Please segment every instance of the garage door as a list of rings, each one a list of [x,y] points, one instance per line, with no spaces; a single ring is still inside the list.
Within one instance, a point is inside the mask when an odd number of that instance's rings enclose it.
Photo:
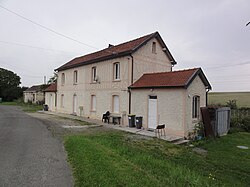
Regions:
[[[148,128],[153,129],[155,129],[157,125],[157,96],[149,96],[148,105]]]

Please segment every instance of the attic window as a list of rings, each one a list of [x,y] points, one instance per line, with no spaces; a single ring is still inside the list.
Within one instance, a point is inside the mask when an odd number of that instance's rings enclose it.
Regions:
[[[120,63],[118,62],[116,63],[114,63],[113,66],[113,70],[114,80],[120,80]]]
[[[156,53],[156,42],[153,42],[152,45],[152,53]]]

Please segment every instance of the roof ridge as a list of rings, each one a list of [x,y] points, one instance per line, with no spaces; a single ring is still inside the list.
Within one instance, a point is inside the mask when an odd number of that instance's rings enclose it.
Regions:
[[[112,48],[117,46],[126,44],[127,43],[132,42],[136,40],[142,39],[142,38],[151,36],[157,33],[157,31],[149,34],[147,34],[146,35],[133,39],[132,39],[128,41],[121,43],[118,44],[111,47]],[[107,47],[106,49],[108,49]]]
[[[107,49],[111,49],[119,46],[122,45],[135,41],[141,39],[145,37],[148,37],[153,35],[159,32],[157,30],[156,32],[149,34],[147,34],[143,36],[133,39],[132,39],[128,41],[122,42],[124,43],[119,43],[116,45],[111,44],[113,45],[112,47],[108,47],[95,51],[91,53],[88,53],[84,55],[76,57],[73,59],[71,61],[75,59],[77,59],[85,56],[94,54],[102,51],[106,51],[108,54],[109,52]],[[113,55],[114,52],[115,54],[115,51],[110,51],[110,54]],[[138,45],[139,46],[141,43]]]
[[[196,70],[201,69],[200,67],[198,68],[193,68],[180,70],[172,71],[156,72],[148,73],[144,73],[143,75],[157,74],[173,73],[178,72],[188,71],[192,70]]]

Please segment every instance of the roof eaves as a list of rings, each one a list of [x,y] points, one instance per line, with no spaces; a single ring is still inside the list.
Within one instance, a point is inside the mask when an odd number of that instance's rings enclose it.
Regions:
[[[140,86],[138,87],[136,86],[137,87],[129,86],[128,89],[163,89],[178,88],[185,88],[185,85],[180,85],[176,86]]]
[[[121,53],[114,54],[107,56],[91,60],[76,64],[75,64],[68,66],[64,67],[60,67],[54,70],[55,71],[60,71],[64,70],[78,67],[83,66],[94,63],[103,61],[112,59],[124,56],[126,56],[132,53],[132,52],[133,51],[129,50]]]

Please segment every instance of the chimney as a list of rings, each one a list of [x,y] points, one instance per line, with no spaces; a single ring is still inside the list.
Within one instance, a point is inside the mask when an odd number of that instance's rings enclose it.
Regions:
[[[109,48],[114,46],[115,45],[109,44],[108,47]]]

